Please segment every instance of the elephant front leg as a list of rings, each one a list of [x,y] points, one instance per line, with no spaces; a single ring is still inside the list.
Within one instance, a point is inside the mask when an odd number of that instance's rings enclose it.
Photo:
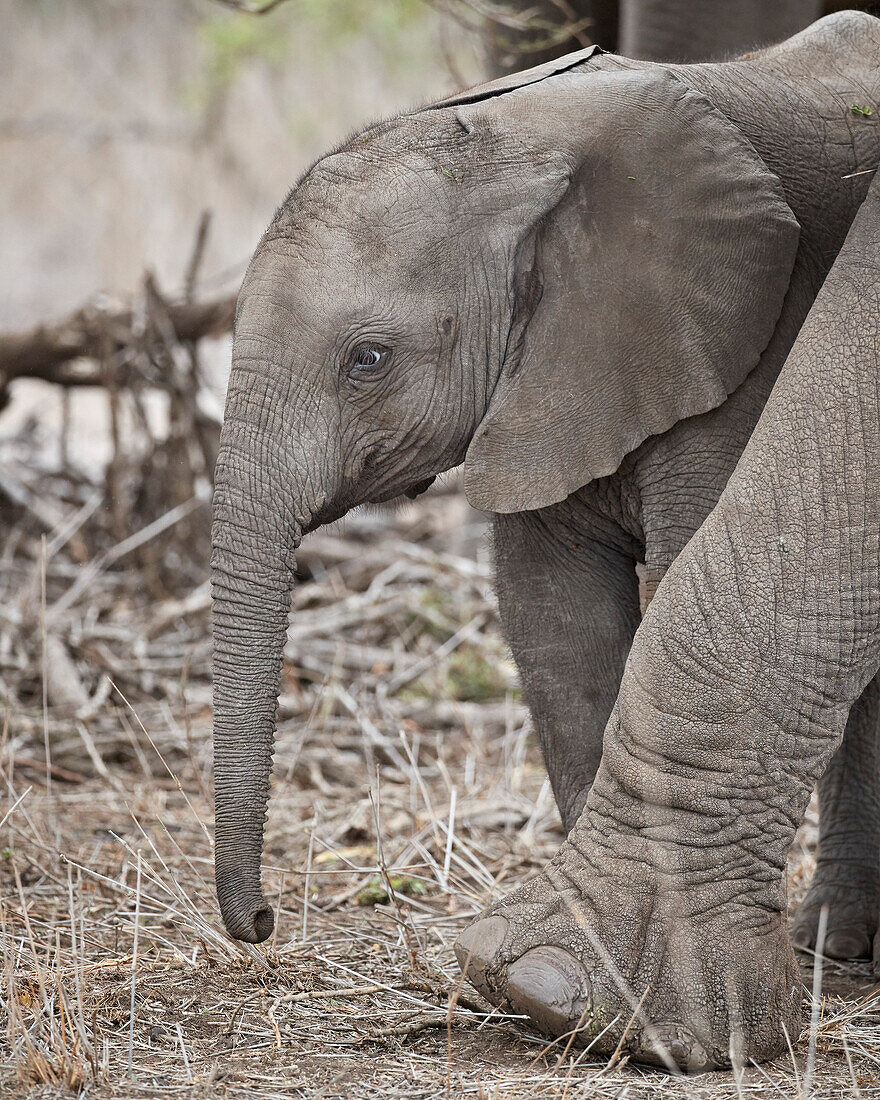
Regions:
[[[821,908],[827,907],[828,915],[824,953],[837,959],[871,957],[873,948],[876,960],[880,963],[880,939],[877,935],[880,912],[880,680],[875,677],[852,708],[841,745],[819,784],[820,817],[817,865],[810,888],[794,919],[793,940],[796,946],[812,950],[815,946]]]
[[[615,531],[618,545],[586,535],[586,519],[572,504],[535,512],[495,516],[493,525],[497,592],[505,634],[513,653],[565,829],[570,830],[580,814],[601,759],[603,732],[616,698],[624,666],[640,616],[635,557],[621,546],[626,537]]]

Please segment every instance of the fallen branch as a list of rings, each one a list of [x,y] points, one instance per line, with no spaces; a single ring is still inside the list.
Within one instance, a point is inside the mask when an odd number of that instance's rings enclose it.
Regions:
[[[23,377],[36,378],[64,386],[106,385],[107,377],[103,363],[117,352],[152,338],[144,329],[143,317],[131,308],[108,310],[92,305],[79,310],[65,319],[19,332],[0,334],[0,393],[14,379]],[[237,295],[227,295],[203,302],[168,305],[168,317],[178,340],[184,342],[231,332]]]
[[[42,775],[48,774],[54,779],[71,784],[81,784],[87,781],[88,777],[80,773],[52,764],[47,765],[44,760],[21,756],[13,756],[13,762],[16,770],[36,771]]]

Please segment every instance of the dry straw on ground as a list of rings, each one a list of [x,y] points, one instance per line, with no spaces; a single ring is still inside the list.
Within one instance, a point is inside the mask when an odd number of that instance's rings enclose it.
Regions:
[[[273,794],[267,831],[265,885],[279,917],[272,942],[255,950],[227,939],[217,913],[211,874],[209,603],[204,577],[203,502],[158,516],[146,533],[119,543],[98,488],[84,480],[35,474],[31,442],[24,438],[0,454],[0,482],[19,489],[14,507],[6,496],[0,555],[0,688],[6,701],[0,750],[0,931],[3,945],[0,1010],[5,1015],[0,1090],[4,1096],[55,1096],[70,1088],[96,1098],[173,1096],[401,1098],[574,1098],[880,1096],[880,994],[866,966],[826,964],[812,1034],[816,1067],[809,1068],[811,1036],[792,1036],[793,1053],[771,1065],[686,1082],[541,1040],[526,1022],[489,1009],[460,979],[451,949],[456,933],[480,908],[535,872],[563,838],[497,623],[481,527],[455,491],[437,491],[395,516],[365,514],[304,542],[283,686]],[[802,830],[791,867],[792,896],[802,895],[815,841],[815,818]]]

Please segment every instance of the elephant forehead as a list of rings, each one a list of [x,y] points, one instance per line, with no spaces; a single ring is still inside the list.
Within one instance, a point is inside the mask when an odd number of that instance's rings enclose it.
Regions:
[[[361,250],[394,244],[398,249],[410,242],[414,245],[434,228],[438,235],[446,233],[458,220],[455,208],[461,197],[449,193],[452,174],[445,178],[442,168],[429,153],[410,151],[394,156],[387,152],[346,150],[326,157],[313,166],[285,201],[270,228],[270,232],[293,237],[329,229],[348,235],[348,250]]]
[[[297,335],[301,338],[345,325],[347,321],[372,311],[384,300],[399,293],[401,280],[395,277],[392,265],[378,262],[367,263],[363,246],[354,242],[352,234],[316,223],[294,239],[264,241],[252,262],[240,293],[236,332],[247,328],[264,332],[269,329],[279,336]]]
[[[279,336],[317,334],[341,329],[362,321],[403,320],[417,301],[426,306],[437,301],[441,309],[450,294],[450,288],[458,285],[457,268],[463,261],[450,239],[431,239],[422,232],[402,231],[396,235],[337,227],[316,219],[296,234],[264,240],[252,262],[240,294],[238,330],[247,325],[260,331],[270,328]]]

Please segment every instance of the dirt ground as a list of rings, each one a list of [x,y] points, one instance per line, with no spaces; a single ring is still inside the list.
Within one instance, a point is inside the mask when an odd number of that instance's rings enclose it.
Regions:
[[[817,1023],[793,1039],[791,1054],[763,1067],[678,1080],[545,1042],[522,1020],[491,1010],[460,980],[451,947],[457,932],[481,908],[536,872],[562,839],[561,828],[495,617],[483,525],[448,487],[391,516],[366,513],[304,542],[285,670],[273,790],[266,836],[264,883],[278,916],[274,938],[256,949],[232,942],[221,929],[211,875],[209,600],[198,562],[188,591],[161,594],[155,569],[124,555],[108,559],[71,595],[84,566],[73,535],[53,541],[46,569],[32,550],[35,519],[23,514],[2,549],[6,590],[0,597],[0,686],[7,701],[0,753],[0,882],[3,952],[0,1092],[7,1097],[58,1097],[69,1087],[93,1097],[403,1098],[601,1098],[880,1097],[880,985],[865,965],[824,964]],[[802,896],[812,868],[817,822],[812,810],[791,853],[791,905]],[[85,694],[80,706],[59,705],[57,684],[69,675]]]

